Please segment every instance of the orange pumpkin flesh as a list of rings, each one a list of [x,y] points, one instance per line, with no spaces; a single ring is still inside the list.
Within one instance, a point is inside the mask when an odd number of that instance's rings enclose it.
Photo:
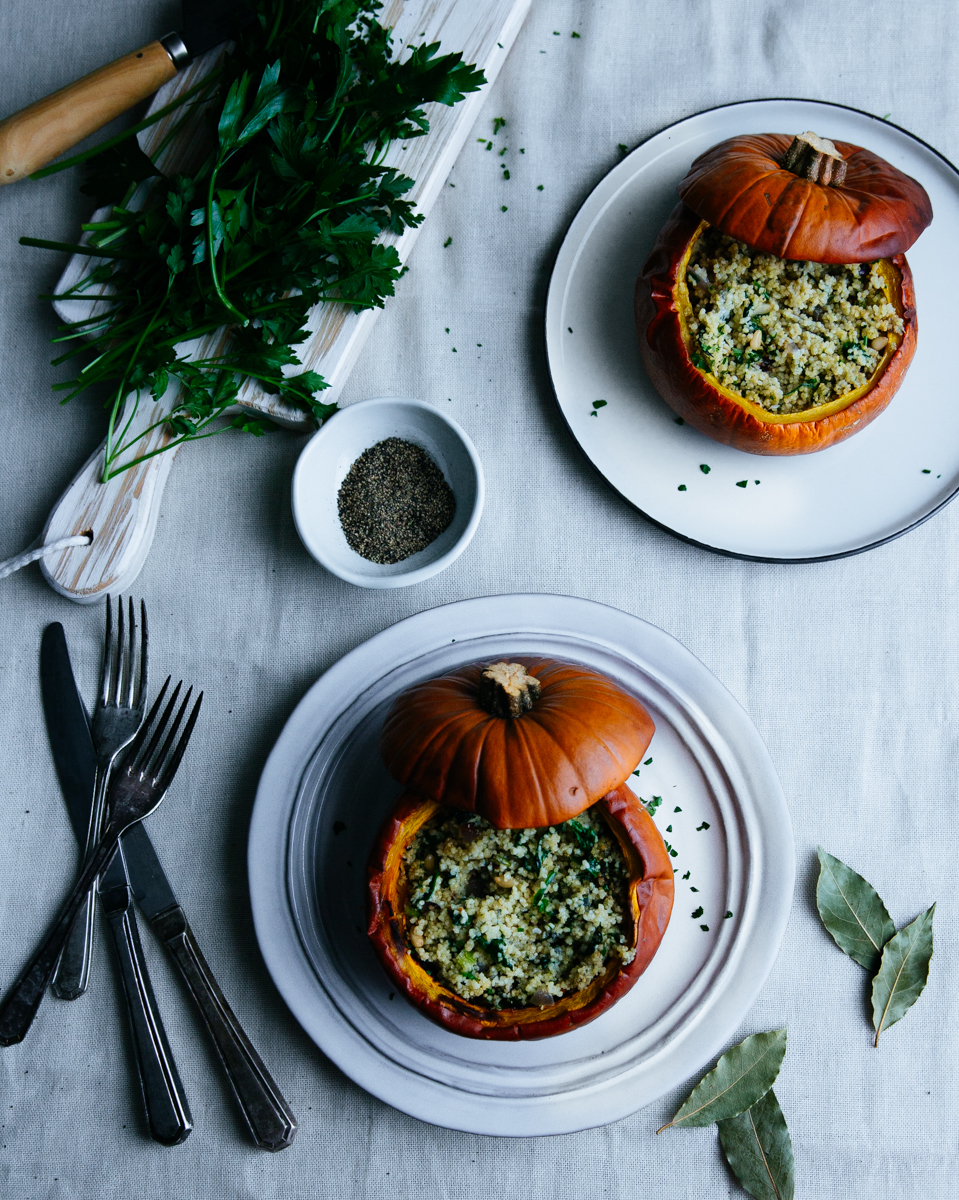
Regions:
[[[382,965],[399,990],[427,1016],[453,1033],[474,1038],[505,1040],[542,1038],[561,1034],[593,1020],[625,994],[645,970],[659,946],[670,918],[674,892],[673,870],[661,836],[639,799],[624,785],[601,797],[596,807],[621,845],[629,867],[629,900],[636,953],[632,961],[624,966],[615,958],[589,986],[546,1007],[495,1010],[464,1000],[429,974],[412,954],[407,941],[405,875],[402,869],[403,854],[420,828],[444,806],[407,790],[402,795],[382,827],[368,865],[369,935]]]
[[[444,805],[479,813],[496,828],[534,828],[557,824],[573,817],[622,783],[641,759],[655,731],[652,719],[640,703],[607,677],[582,666],[546,659],[520,658],[515,661],[540,682],[541,696],[519,717],[492,716],[479,701],[484,664],[472,664],[410,688],[398,697],[384,724],[380,745],[384,761],[393,776],[416,794]]]
[[[654,386],[671,408],[694,428],[717,441],[751,453],[767,455],[790,455],[814,452],[840,442],[866,426],[885,409],[900,386],[916,349],[917,324],[912,274],[902,253],[882,261],[888,296],[904,321],[903,335],[891,338],[876,371],[863,388],[797,413],[776,414],[723,386],[715,376],[696,367],[692,361],[693,343],[689,330],[691,310],[686,284],[686,268],[696,243],[708,223],[683,203],[678,204],[664,225],[636,284],[635,299],[636,324],[642,358]]]

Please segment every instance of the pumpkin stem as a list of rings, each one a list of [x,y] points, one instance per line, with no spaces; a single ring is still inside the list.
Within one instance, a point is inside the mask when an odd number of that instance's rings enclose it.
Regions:
[[[781,165],[795,174],[822,185],[837,187],[844,182],[847,168],[842,156],[834,144],[828,139],[819,137],[810,130],[800,135],[796,136],[782,159]]]
[[[484,669],[480,682],[480,703],[493,716],[517,718],[532,708],[535,701],[540,698],[541,688],[539,680],[527,674],[522,664],[499,662]]]

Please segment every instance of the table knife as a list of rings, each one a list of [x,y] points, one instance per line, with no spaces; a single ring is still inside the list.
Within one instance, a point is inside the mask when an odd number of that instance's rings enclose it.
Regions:
[[[113,936],[132,1033],[137,1065],[150,1134],[159,1144],[176,1145],[184,1141],[193,1128],[191,1113],[158,1010],[150,977],[144,960],[122,853],[118,850],[100,881],[100,898]],[[62,625],[55,623],[45,629],[41,644],[41,687],[48,734],[55,765],[73,829],[80,845],[84,845],[93,793],[96,759],[87,714],[77,691]]]
[[[0,184],[12,183],[28,176],[151,94],[202,53],[234,37],[254,15],[242,0],[184,0],[182,30],[166,35],[118,59],[0,121]]]

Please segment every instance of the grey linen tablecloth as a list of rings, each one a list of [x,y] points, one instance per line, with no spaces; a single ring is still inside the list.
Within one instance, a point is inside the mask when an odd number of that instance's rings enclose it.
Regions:
[[[254,936],[245,873],[246,834],[260,769],[283,724],[308,686],[346,651],[406,615],[464,597],[539,590],[590,597],[643,617],[674,634],[715,673],[752,715],[779,771],[794,823],[798,860],[796,898],[778,962],[736,1037],[788,1025],[789,1049],[777,1090],[795,1142],[799,1196],[951,1199],[959,1195],[956,868],[959,737],[959,504],[910,534],[867,555],[811,566],[765,565],[713,557],[649,526],[595,476],[564,429],[550,391],[542,350],[544,292],[554,252],[573,213],[619,153],[664,125],[708,106],[751,97],[794,95],[839,102],[891,117],[954,160],[959,159],[956,87],[959,9],[947,3],[838,0],[537,1],[478,122],[477,137],[505,116],[516,156],[508,183],[472,136],[422,234],[411,267],[355,368],[343,400],[386,394],[418,396],[454,415],[474,438],[488,475],[487,509],[473,544],[450,570],[421,586],[390,592],[359,591],[326,574],[301,547],[290,516],[289,479],[304,438],[227,436],[184,450],[174,467],[153,549],[136,587],[150,606],[155,674],[172,670],[207,690],[203,722],[174,794],[149,827],[225,992],[301,1118],[296,1145],[275,1157],[250,1147],[183,991],[149,935],[146,948],[197,1126],[184,1146],[166,1150],[145,1139],[112,965],[101,938],[91,994],[73,1005],[47,1000],[25,1044],[0,1051],[0,1196],[14,1200],[48,1197],[305,1198],[427,1197],[442,1200],[720,1197],[742,1194],[722,1162],[714,1128],[653,1136],[693,1081],[620,1123],[570,1136],[516,1141],[466,1135],[412,1120],[363,1093],[324,1059],[287,1011],[265,970]],[[17,245],[19,234],[70,239],[90,207],[68,175],[0,190],[0,396],[3,407],[2,558],[28,546],[65,485],[102,435],[104,418],[93,396],[61,409],[49,385],[65,375],[47,364],[56,321],[42,300],[62,265],[54,256]],[[37,672],[40,632],[50,620],[63,621],[86,695],[94,690],[103,614],[56,597],[33,567],[0,583],[3,647],[0,659],[0,984],[15,977],[54,911],[77,859],[43,730]],[[863,972],[822,931],[813,905],[818,842],[875,882],[900,926],[938,899],[932,980],[917,1006],[872,1050]],[[153,0],[7,0],[0,6],[1,110],[9,112],[175,24],[174,5]]]

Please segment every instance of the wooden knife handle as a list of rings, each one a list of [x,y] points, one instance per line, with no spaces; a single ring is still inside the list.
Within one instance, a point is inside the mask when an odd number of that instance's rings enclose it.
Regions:
[[[134,105],[149,96],[178,72],[173,60],[161,42],[157,40],[116,60],[17,112],[0,122],[0,184],[16,182],[42,167]]]

